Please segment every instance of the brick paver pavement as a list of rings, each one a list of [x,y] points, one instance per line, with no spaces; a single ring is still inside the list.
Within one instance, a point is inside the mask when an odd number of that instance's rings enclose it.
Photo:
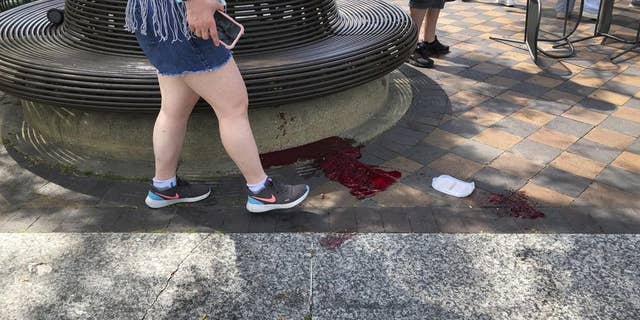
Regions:
[[[294,167],[278,168],[271,173],[312,184],[313,191],[305,205],[298,210],[269,215],[252,216],[243,212],[242,181],[239,177],[222,178],[214,182],[215,197],[202,203],[154,211],[145,208],[143,202],[145,183],[116,181],[53,169],[30,163],[11,148],[12,139],[4,140],[0,150],[0,231],[199,231],[262,232],[285,231],[438,232],[638,232],[640,224],[640,54],[632,51],[617,65],[608,61],[608,55],[621,49],[619,44],[600,46],[597,41],[577,44],[575,57],[556,60],[542,57],[540,65],[534,65],[523,48],[489,40],[489,36],[522,37],[524,13],[523,7],[506,8],[493,3],[472,1],[468,2],[449,2],[440,17],[438,34],[440,41],[451,46],[452,53],[436,59],[436,68],[420,70],[405,66],[400,69],[412,82],[414,98],[411,108],[397,125],[365,145],[362,158],[364,162],[403,172],[403,178],[387,191],[365,200],[356,200],[346,188],[315,173],[300,176]],[[536,221],[503,217],[508,208],[500,209],[488,201],[490,194],[523,190],[547,216]],[[467,199],[456,199],[438,193],[430,187],[432,176],[448,174],[477,182],[477,191]],[[634,36],[638,13],[621,2],[616,11],[612,33],[630,38]],[[544,30],[559,30],[561,22],[551,17],[554,12],[545,8],[543,22]],[[593,24],[587,21],[578,28],[581,35],[592,33]],[[0,104],[14,104],[15,100],[0,94]],[[393,1],[405,7],[407,1]]]

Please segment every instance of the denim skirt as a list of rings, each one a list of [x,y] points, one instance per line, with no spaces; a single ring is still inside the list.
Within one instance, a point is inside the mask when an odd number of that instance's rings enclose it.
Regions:
[[[212,40],[204,40],[191,33],[187,26],[184,4],[179,4],[171,0],[129,0],[127,11],[127,29],[134,32],[140,46],[150,62],[157,70],[159,75],[168,76],[182,76],[192,73],[200,73],[213,71],[225,65],[232,56],[232,52],[222,45],[216,46]],[[160,1],[165,3],[159,5]]]

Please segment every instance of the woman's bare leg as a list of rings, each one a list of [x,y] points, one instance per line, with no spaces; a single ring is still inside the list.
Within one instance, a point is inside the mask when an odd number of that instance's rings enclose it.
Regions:
[[[266,176],[260,160],[258,151],[248,118],[248,99],[246,87],[235,62],[232,57],[229,62],[217,70],[211,72],[191,74],[184,77],[184,81],[192,90],[202,97],[213,107],[219,122],[220,136],[225,149],[242,173],[248,184],[255,184],[264,180]]]
[[[158,75],[158,78],[162,96],[161,109],[157,117],[153,134],[153,143],[155,159],[155,169],[156,179],[161,180],[166,180],[175,176],[180,153],[182,149],[189,117],[199,97],[180,77],[167,77]]]
[[[427,11],[427,9],[410,8],[410,15],[412,19],[412,20],[419,31],[422,27]],[[419,41],[421,41],[420,38],[420,34],[419,37]]]

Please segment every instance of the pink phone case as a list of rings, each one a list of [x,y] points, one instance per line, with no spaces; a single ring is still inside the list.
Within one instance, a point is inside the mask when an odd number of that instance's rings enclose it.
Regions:
[[[240,28],[240,33],[239,31],[238,35],[231,44],[228,44],[222,41],[219,41],[228,49],[233,49],[241,37],[244,33],[244,26],[239,23],[236,21],[231,17],[224,12],[222,11],[217,11],[223,16],[230,21],[235,24]]]

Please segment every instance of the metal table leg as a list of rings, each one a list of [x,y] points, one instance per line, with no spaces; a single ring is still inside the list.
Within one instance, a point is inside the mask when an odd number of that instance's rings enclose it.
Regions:
[[[536,64],[537,62],[537,54],[538,50],[537,45],[537,38],[539,30],[541,6],[539,0],[527,0],[527,4],[525,18],[525,27],[523,40],[505,38],[495,37],[490,37],[492,40],[515,43],[526,45],[531,57]]]
[[[524,39],[522,40],[496,37],[490,37],[490,39],[498,41],[517,43],[526,45],[529,52],[534,62],[537,63],[537,54],[539,52],[546,56],[553,58],[564,58],[573,56],[575,49],[568,39],[577,29],[577,24],[571,31],[567,33],[567,27],[570,10],[568,4],[565,9],[565,17],[563,33],[562,37],[554,39],[538,38],[539,33],[541,16],[541,4],[539,0],[528,0],[527,3],[525,18],[525,26]],[[554,48],[568,45],[569,47],[568,53],[564,54],[555,54],[538,48],[537,41],[552,42],[566,42],[562,44],[554,47]],[[580,9],[580,15],[582,12],[584,4],[582,1]]]
[[[620,53],[610,57],[610,61],[612,61],[625,54],[631,51],[640,47],[640,26],[639,24],[638,29],[636,36],[635,43],[630,47],[626,49]]]
[[[610,29],[611,22],[613,13],[614,0],[601,0],[598,17],[596,22],[596,26],[593,35],[572,40],[565,44],[554,45],[553,47],[556,48],[564,46],[568,44],[572,44],[592,39],[599,37],[603,37],[602,44],[607,39],[611,39],[628,44],[633,44],[636,42],[623,39],[608,33]]]

